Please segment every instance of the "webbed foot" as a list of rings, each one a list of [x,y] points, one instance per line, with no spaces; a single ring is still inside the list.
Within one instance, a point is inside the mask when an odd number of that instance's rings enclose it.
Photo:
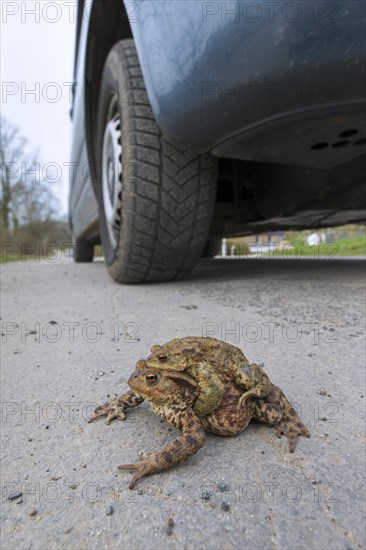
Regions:
[[[101,417],[106,416],[106,424],[110,424],[112,420],[116,419],[125,420],[126,417],[124,404],[122,404],[119,398],[116,398],[111,401],[99,406],[95,409],[94,414],[88,420],[89,424],[94,421]]]
[[[131,480],[129,484],[129,489],[133,489],[138,480],[145,476],[153,473],[158,470],[157,466],[154,460],[147,458],[143,460],[134,464],[123,464],[118,466],[118,470],[133,470],[131,471],[137,470],[135,474]]]
[[[289,451],[292,453],[295,449],[298,437],[302,435],[309,438],[310,434],[304,424],[299,420],[296,421],[288,420],[280,423],[277,427],[277,435],[280,439],[282,435],[288,437]]]

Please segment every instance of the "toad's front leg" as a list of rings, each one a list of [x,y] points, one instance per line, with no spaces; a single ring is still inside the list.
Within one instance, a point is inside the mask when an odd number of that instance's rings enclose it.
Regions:
[[[124,464],[117,467],[121,470],[137,470],[129,485],[129,489],[133,489],[137,481],[141,478],[170,468],[179,463],[188,459],[200,449],[205,443],[205,432],[198,418],[191,409],[177,412],[172,409],[165,412],[165,418],[175,427],[182,430],[183,433],[171,443],[167,445],[159,452],[154,452],[150,454],[143,460],[134,464]]]
[[[114,399],[111,401],[97,407],[94,412],[95,414],[89,418],[88,423],[92,422],[99,418],[99,417],[106,416],[106,423],[109,424],[112,420],[117,418],[123,420],[126,418],[125,411],[126,408],[136,407],[144,401],[142,397],[135,392],[131,390]]]
[[[260,366],[256,364],[252,364],[248,366],[244,365],[239,369],[238,374],[237,383],[248,390],[240,397],[238,404],[239,407],[243,407],[248,399],[253,397],[258,399],[266,397],[271,392],[272,386],[268,376]]]

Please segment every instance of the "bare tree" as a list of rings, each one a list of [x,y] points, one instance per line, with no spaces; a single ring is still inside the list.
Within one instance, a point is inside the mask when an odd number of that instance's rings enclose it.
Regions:
[[[2,238],[15,237],[21,229],[22,237],[26,235],[28,240],[40,240],[44,242],[51,240],[54,233],[60,234],[60,224],[64,226],[64,233],[67,232],[67,223],[58,216],[60,210],[58,200],[48,182],[42,177],[37,153],[33,154],[27,153],[27,140],[21,136],[18,129],[2,116],[1,121],[0,163],[1,177],[1,186],[0,203]]]
[[[13,202],[15,195],[19,195],[22,190],[22,182],[19,168],[22,160],[24,160],[24,148],[26,144],[26,140],[19,135],[18,129],[10,124],[7,120],[1,117],[1,134],[0,151],[1,173],[1,227],[7,231],[11,230],[11,223],[16,217],[13,208]],[[10,219],[13,214],[13,220]]]

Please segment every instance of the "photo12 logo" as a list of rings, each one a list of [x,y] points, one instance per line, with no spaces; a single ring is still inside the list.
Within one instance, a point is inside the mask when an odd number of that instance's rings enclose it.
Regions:
[[[135,343],[140,340],[139,335],[140,328],[137,322],[131,321],[127,321],[123,323],[115,322],[110,325],[106,328],[102,324],[92,321],[81,323],[77,321],[64,321],[61,323],[54,321],[43,323],[36,321],[30,325],[25,322],[3,321],[1,324],[1,336],[3,345],[9,342],[26,344],[31,339],[37,343],[44,342],[54,344],[67,341],[69,343],[82,340],[87,343],[94,344],[100,341],[103,337],[109,341],[128,343]]]
[[[75,24],[79,16],[81,20],[89,23],[98,21],[103,15],[103,6],[104,2],[98,2],[94,0],[87,0],[81,3],[77,0],[37,1],[28,0],[20,1],[18,0],[14,1],[2,0],[1,5],[1,20],[3,24],[16,20],[23,24],[36,23],[44,23],[55,24],[61,21]],[[115,20],[125,11],[131,25],[139,22],[139,14],[143,3],[135,1],[113,2],[108,0],[110,4],[109,11]],[[82,10],[79,15],[79,11],[82,6]]]
[[[2,503],[16,500],[20,503],[37,505],[43,503],[54,503],[67,501],[71,503],[84,501],[92,504],[97,502],[101,503],[108,499],[115,503],[125,503],[138,504],[138,492],[132,492],[128,487],[129,483],[125,482],[119,481],[107,487],[96,481],[74,480],[66,479],[62,481],[62,476],[55,475],[49,482],[28,480],[24,481],[11,481],[2,483]],[[107,510],[106,515],[111,515],[114,510]]]
[[[284,1],[249,1],[227,0],[225,1],[204,1],[202,4],[202,23],[207,24],[217,21],[221,23],[254,24],[264,22],[272,24],[280,23],[291,24],[297,23],[304,19],[310,20],[316,23],[337,23],[340,18],[340,7],[339,2],[331,1],[308,1],[304,2]]]
[[[42,403],[38,401],[33,403],[7,401],[3,401],[1,407],[1,420],[3,424],[8,423],[12,424],[16,423],[45,424],[46,429],[49,429],[51,425],[61,422],[67,422],[71,424],[87,422],[94,412],[99,403],[93,402],[84,403],[80,402],[52,402]],[[30,436],[27,441],[33,441]]]
[[[211,321],[202,322],[202,337],[213,337],[224,341],[231,340],[237,344],[242,343],[257,343],[260,341],[265,341],[270,343],[283,342],[294,344],[300,341],[302,338],[310,336],[314,344],[323,343],[331,344],[339,342],[339,328],[337,324],[332,322],[325,322],[321,324],[317,322],[307,324],[294,322],[284,323],[269,321],[240,323],[240,322],[231,323]]]
[[[304,98],[314,105],[335,102],[340,95],[340,90],[339,83],[333,81],[315,82],[308,84],[301,84],[295,81],[287,81],[283,80],[279,81],[272,80],[270,81],[236,81],[232,82],[220,81],[208,81],[202,82],[202,103],[211,103],[215,102],[222,105],[239,104],[243,104],[256,105],[260,103],[267,106],[272,105],[291,104],[295,105]]]
[[[14,99],[23,103],[33,103],[38,104],[42,103],[55,104],[61,101],[65,103],[73,104],[76,95],[81,95],[86,103],[91,104],[98,104],[99,98],[99,86],[93,82],[83,83],[76,81],[68,81],[60,82],[52,81],[48,82],[32,81],[2,81],[1,86],[1,103],[5,104],[9,103]],[[143,81],[141,77],[126,81],[122,87],[118,81],[114,81],[110,89],[118,98],[118,102],[131,103],[136,102],[141,94],[141,87],[143,87]]]
[[[202,501],[208,501],[215,504],[252,503],[262,502],[271,503],[278,501],[284,501],[295,505],[304,500],[316,502],[327,502],[325,503],[339,502],[339,485],[332,481],[326,481],[324,482],[315,480],[310,482],[296,482],[280,483],[276,481],[260,482],[249,481],[242,483],[223,483],[207,482],[202,485],[200,493]]]

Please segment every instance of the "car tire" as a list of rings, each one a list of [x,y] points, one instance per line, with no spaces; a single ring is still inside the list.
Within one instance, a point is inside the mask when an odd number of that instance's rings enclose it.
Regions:
[[[210,239],[206,242],[202,255],[203,258],[214,258],[214,257],[219,255],[221,250],[221,240],[212,240]]]
[[[94,253],[94,245],[90,242],[84,239],[76,238],[74,241],[73,252],[73,256],[75,263],[85,263],[93,261]]]
[[[136,283],[166,281],[181,278],[188,274],[200,259],[208,236],[215,202],[217,181],[217,160],[209,154],[200,155],[184,147],[179,147],[162,134],[155,120],[148,98],[134,42],[129,39],[116,43],[109,54],[104,67],[99,97],[97,124],[96,155],[98,176],[97,189],[101,240],[108,270],[113,279],[121,283]]]

